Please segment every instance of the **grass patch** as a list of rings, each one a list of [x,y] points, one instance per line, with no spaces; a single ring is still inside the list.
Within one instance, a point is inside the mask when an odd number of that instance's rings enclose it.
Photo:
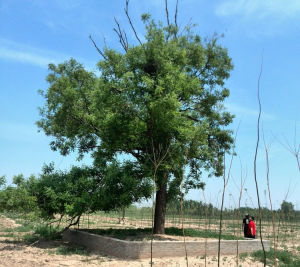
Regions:
[[[23,232],[21,233],[32,231],[34,230],[34,225],[32,224],[26,224],[26,223],[22,225],[12,229],[14,232]]]
[[[23,241],[27,243],[31,243],[35,242],[39,240],[39,237],[37,235],[30,233],[28,233],[24,235],[22,239],[23,239]]]
[[[33,233],[28,233],[23,236],[23,240],[30,243],[34,242],[38,240],[56,240],[61,239],[61,229],[57,227],[52,227],[45,225],[40,225],[35,228]]]
[[[54,240],[61,239],[61,228],[57,227],[53,227],[45,225],[39,225],[35,230],[35,234],[39,235],[39,237],[45,240]]]
[[[121,240],[128,239],[135,239],[135,237],[144,236],[145,236],[145,239],[149,239],[151,237],[152,229],[150,228],[127,229],[115,229],[109,228],[111,229],[83,229],[80,231],[85,231],[91,233],[99,235],[109,236],[114,238],[123,239]],[[193,237],[208,238],[212,238],[216,239],[219,237],[218,233],[211,231],[206,231],[195,229],[194,229],[189,228],[185,229],[185,236]],[[182,229],[173,227],[170,227],[165,229],[165,233],[168,235],[178,236],[182,236]],[[237,238],[236,236],[229,234],[223,234],[221,237],[222,240],[236,240]]]
[[[58,255],[75,255],[73,254],[84,256],[88,256],[90,255],[90,251],[85,248],[87,247],[81,246],[75,246],[77,247],[71,246],[60,246],[56,249],[55,253]]]
[[[131,237],[133,239],[138,236],[143,235],[151,235],[152,230],[151,228],[147,228],[129,229],[115,229],[112,228],[108,229],[82,229],[81,231],[89,232],[90,233],[100,235],[107,236],[123,240],[128,239],[126,238]]]
[[[239,254],[239,258],[241,261],[245,261],[245,259],[250,255],[246,252],[242,253]]]
[[[185,236],[195,237],[206,238],[218,239],[219,237],[219,233],[214,231],[208,231],[189,228],[188,228],[184,230]],[[178,228],[171,227],[165,229],[166,234],[171,235],[182,236],[182,229]],[[236,240],[237,238],[237,237],[231,234],[222,234],[221,237],[222,240]],[[239,239],[244,239],[240,237]]]
[[[0,237],[14,237],[14,233],[12,232],[8,232],[6,233],[2,233],[1,232]]]
[[[285,250],[277,250],[276,253],[276,257],[279,261],[279,266],[281,266],[300,267],[300,258],[296,255],[289,251]],[[270,249],[270,251],[266,252],[267,264],[268,265],[272,266],[274,262],[274,249]],[[262,250],[260,251],[258,251],[251,253],[251,256],[256,260],[262,262],[264,261],[264,254]]]

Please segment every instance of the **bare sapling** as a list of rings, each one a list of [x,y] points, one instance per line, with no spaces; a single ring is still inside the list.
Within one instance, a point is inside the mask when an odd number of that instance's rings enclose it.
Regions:
[[[203,196],[205,208],[205,242],[204,253],[205,267],[207,266],[207,242],[208,234],[207,236],[208,227],[207,223],[208,207],[208,203],[207,205],[205,194],[204,189],[202,189]]]
[[[263,57],[262,59],[261,66],[259,75],[258,79],[257,88],[257,95],[259,107],[259,110],[257,124],[257,139],[255,151],[254,162],[254,177],[256,188],[257,197],[259,213],[259,228],[260,238],[264,256],[264,266],[266,266],[266,253],[262,237],[262,217],[260,200],[258,183],[257,180],[257,174],[256,163],[257,159],[258,149],[260,138],[260,126],[261,110],[260,89],[260,82],[262,73],[263,61]]]
[[[239,190],[238,207],[238,223],[239,223],[241,216],[240,208],[241,206],[241,202],[243,191],[244,186],[245,184],[246,178],[247,177],[243,178],[243,168],[240,160],[240,166],[241,170],[240,177],[240,185],[239,187],[237,186]],[[237,233],[237,239],[236,256],[236,266],[239,266],[239,239],[241,231],[239,230]],[[240,229],[240,228],[241,227],[237,228]]]
[[[184,168],[183,168],[181,176],[180,187],[180,209],[181,225],[183,237],[184,242],[185,256],[186,262],[186,266],[188,267],[188,257],[186,243],[184,228],[184,221],[183,204],[183,200],[184,196],[183,189],[184,171]],[[185,156],[185,161],[184,166],[186,165],[186,161],[188,152],[188,149],[187,152]]]
[[[270,185],[269,172],[269,149],[265,141],[264,135],[263,133],[264,146],[265,150],[266,162],[266,172],[267,184],[269,201],[270,205],[270,209],[272,216],[272,222],[273,238],[274,256],[274,266],[276,267],[277,265],[276,252],[277,248],[276,237],[275,216],[273,210],[272,200],[271,195]]]
[[[218,267],[220,266],[220,260],[221,242],[222,229],[223,217],[223,211],[225,195],[226,187],[227,187],[231,172],[232,162],[233,164],[233,158],[235,154],[234,148],[235,149],[236,140],[240,124],[239,122],[239,124],[234,138],[231,156],[231,160],[230,160],[228,172],[226,178],[226,169],[225,160],[226,160],[224,151],[224,162],[223,181],[223,187],[222,196],[220,213],[219,226],[218,248]]]

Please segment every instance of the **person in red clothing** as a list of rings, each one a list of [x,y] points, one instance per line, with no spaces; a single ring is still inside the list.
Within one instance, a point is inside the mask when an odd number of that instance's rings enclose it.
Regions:
[[[248,235],[247,237],[251,238],[255,238],[256,233],[256,229],[254,221],[252,216],[249,217],[248,231]]]

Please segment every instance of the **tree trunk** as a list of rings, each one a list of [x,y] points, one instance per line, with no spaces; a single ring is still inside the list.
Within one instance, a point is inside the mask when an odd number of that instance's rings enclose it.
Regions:
[[[160,185],[160,187],[156,193],[155,216],[154,214],[154,234],[165,234],[165,222],[166,208],[167,188],[166,183],[162,185]]]

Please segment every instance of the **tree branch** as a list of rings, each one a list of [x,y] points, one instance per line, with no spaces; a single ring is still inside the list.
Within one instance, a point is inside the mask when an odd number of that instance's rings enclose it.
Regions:
[[[80,219],[81,215],[78,215],[78,216],[75,222],[72,221],[77,217],[75,216],[74,216],[69,220],[71,221],[69,225],[64,228],[61,232],[62,233],[68,230],[70,227],[78,224]]]
[[[168,26],[170,26],[169,17],[168,9],[168,5],[167,0],[165,0],[165,7],[167,22]]]
[[[116,18],[114,16],[114,19],[117,25],[117,29],[115,28],[112,29],[115,31],[119,38],[119,40],[121,44],[125,51],[126,53],[128,49],[128,46],[127,37],[125,31],[122,32],[120,25]]]
[[[135,35],[135,36],[140,44],[141,46],[142,44],[142,43],[138,36],[131,20],[129,15],[128,10],[129,0],[126,0],[126,8],[124,10],[130,24],[133,31]]]
[[[175,25],[177,28],[178,29],[177,19],[178,9],[178,0],[176,2],[175,18]]]
[[[91,35],[89,35],[90,40],[92,41],[95,47],[101,56],[106,60],[107,60],[107,58],[104,53],[100,50],[93,39]]]

